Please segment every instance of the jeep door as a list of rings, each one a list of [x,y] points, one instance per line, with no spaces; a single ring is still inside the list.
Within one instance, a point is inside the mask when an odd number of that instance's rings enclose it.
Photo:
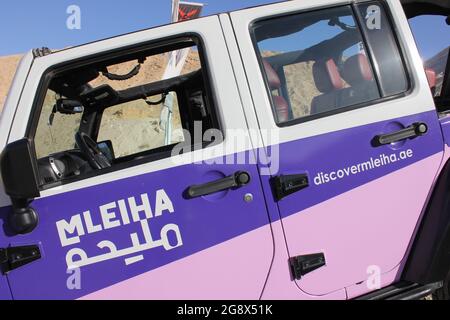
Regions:
[[[26,235],[2,234],[0,243],[5,246],[37,245],[43,257],[6,274],[14,299],[258,299],[262,292],[273,257],[273,241],[257,164],[232,160],[240,155],[248,156],[253,153],[239,95],[218,17],[214,16],[196,20],[160,27],[65,50],[35,59],[22,95],[8,141],[13,142],[26,136],[33,141],[36,151],[36,164],[40,169],[40,197],[32,200],[31,205],[39,217],[39,224],[33,232]],[[58,160],[59,155],[78,154],[73,135],[79,131],[87,132],[95,142],[106,141],[100,146],[113,165],[105,170],[90,170],[87,166],[71,172],[69,179],[63,180],[66,170]],[[68,103],[64,99],[75,94],[67,81],[89,81],[83,96],[84,113],[73,115],[56,114],[50,122],[54,103]],[[188,46],[191,50],[185,70],[180,78],[158,82],[154,75],[163,72],[169,53]],[[110,107],[112,99],[127,99],[137,93],[113,81],[110,85],[99,85],[109,73],[123,76],[138,63],[142,64],[141,71],[131,84],[146,94],[136,101]],[[159,125],[161,107],[165,108],[168,97],[179,101],[172,104],[173,127],[170,146],[164,143],[164,132]],[[143,50],[150,52],[146,62],[134,58],[121,69],[115,65],[123,62],[122,58]],[[8,231],[7,217],[11,214],[10,201],[1,202],[1,221]],[[86,70],[93,66],[99,66],[106,58],[112,62],[92,78]],[[212,137],[203,139],[202,125],[222,135],[211,146]],[[246,143],[238,145],[228,136],[234,129]],[[66,96],[53,92],[64,89]],[[201,131],[193,130],[198,123]],[[30,115],[25,122],[22,117]]]
[[[347,288],[348,297],[354,297],[395,282],[399,276],[443,157],[443,139],[427,78],[399,1],[361,1],[357,2],[320,0],[316,1],[292,1],[239,11],[230,14],[254,103],[255,112],[261,131],[274,132],[279,136],[279,170],[272,171],[272,179],[264,179],[267,199],[273,199],[277,204],[291,262],[281,260],[280,265],[292,270],[292,278],[303,292],[315,296],[321,296]],[[266,148],[274,143],[262,134]]]

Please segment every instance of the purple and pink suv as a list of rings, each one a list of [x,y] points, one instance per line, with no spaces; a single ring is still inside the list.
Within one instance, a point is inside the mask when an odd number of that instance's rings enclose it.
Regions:
[[[55,52],[46,49],[32,50],[21,60],[0,120],[1,173],[0,196],[0,299],[340,299],[417,299],[431,294],[440,299],[449,299],[450,241],[450,63],[445,55],[445,70],[425,69],[407,19],[421,15],[450,16],[450,1],[420,0],[362,0],[302,0],[282,2],[163,26]],[[171,65],[171,72],[163,73],[165,64]]]

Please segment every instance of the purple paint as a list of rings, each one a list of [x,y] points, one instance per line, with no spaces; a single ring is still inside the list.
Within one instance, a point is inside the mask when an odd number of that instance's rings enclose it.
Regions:
[[[0,300],[11,300],[12,298],[10,288],[6,276],[3,276],[0,272]],[[0,219],[0,248],[4,248],[8,247],[6,239],[2,236],[3,227],[3,223]],[[3,208],[0,208],[0,218],[7,209]]]
[[[235,285],[246,286],[246,296],[260,294],[273,257],[273,241],[269,221],[275,222],[280,219],[279,207],[283,218],[298,219],[314,217],[303,211],[322,203],[328,208],[326,201],[353,190],[435,155],[433,159],[438,159],[443,148],[442,134],[434,111],[395,120],[405,127],[417,121],[427,122],[430,128],[428,135],[419,139],[411,140],[401,146],[373,148],[369,143],[376,134],[384,133],[390,122],[386,121],[292,142],[281,145],[281,174],[287,174],[308,171],[312,179],[319,173],[333,170],[378,157],[383,153],[397,152],[404,147],[414,149],[414,157],[391,165],[379,168],[332,183],[311,186],[294,196],[288,197],[277,205],[273,199],[268,177],[261,177],[265,195],[263,195],[256,165],[215,165],[211,166],[189,165],[134,177],[35,201],[32,206],[40,213],[41,221],[36,231],[30,235],[3,239],[4,244],[19,245],[40,243],[43,250],[43,259],[18,270],[9,276],[14,296],[19,299],[29,298],[40,299],[54,298],[63,299],[76,299],[135,277],[176,262],[222,244],[226,246],[228,241],[250,234],[256,230],[261,230],[257,249],[262,259],[257,265],[242,252],[242,259],[230,261],[225,258],[215,263],[205,259],[202,263],[221,266],[217,271],[217,276],[227,271],[227,264],[239,264],[242,276],[252,270],[259,278],[243,284],[241,279]],[[150,220],[150,229],[153,235],[159,235],[159,231],[167,224],[177,224],[181,230],[184,246],[168,252],[160,247],[144,252],[142,261],[126,267],[122,257],[82,268],[82,290],[70,291],[66,286],[67,277],[65,256],[69,249],[82,247],[90,257],[103,253],[96,245],[103,240],[113,241],[119,250],[131,246],[130,234],[137,233],[142,240],[142,231],[139,224],[131,224],[85,236],[81,244],[62,248],[55,225],[57,221],[91,210],[94,225],[99,224],[98,208],[103,205],[147,193],[151,197],[159,189],[164,189],[174,204],[175,212]],[[219,196],[187,200],[182,196],[189,185],[210,182],[212,176],[229,175],[242,170],[249,172],[253,178],[252,183],[244,188],[231,191]],[[292,231],[288,235],[289,245],[309,245],[313,247],[296,249],[291,254],[315,249],[324,251],[333,249],[315,247],[319,245],[310,240],[306,243],[298,240],[303,239],[293,223],[286,228],[292,228],[297,235],[291,239]],[[323,280],[317,279],[315,283],[320,287],[304,290],[312,294],[324,294],[331,289],[324,287]],[[251,203],[244,203],[243,196],[247,193],[252,193],[255,200]],[[178,289],[176,279],[167,279],[167,285],[174,290]],[[286,257],[274,264],[287,267]],[[0,221],[5,219],[5,209],[0,215]],[[320,225],[310,232],[320,233]],[[408,223],[416,222],[417,217],[411,217]],[[411,210],[420,211],[419,203]],[[338,212],[338,203],[332,210]],[[342,283],[342,287],[354,283]],[[148,282],[148,291],[153,289]],[[333,213],[326,209],[327,214]]]
[[[0,301],[3,300],[11,300],[12,298],[9,286],[7,280],[6,276],[0,276]]]
[[[272,258],[272,251],[267,249],[273,246],[268,217],[259,182],[256,178],[245,188],[229,192],[221,201],[210,201],[202,198],[187,200],[183,198],[183,194],[189,185],[208,182],[203,176],[205,171],[220,171],[228,175],[240,170],[248,171],[254,178],[258,176],[256,166],[210,166],[190,165],[144,175],[35,201],[32,206],[38,211],[41,219],[39,226],[32,234],[22,237],[14,237],[9,239],[12,245],[23,243],[42,243],[43,259],[16,271],[10,275],[12,289],[16,298],[20,299],[25,298],[44,299],[48,298],[75,299],[122,281],[150,271],[222,243],[253,230],[266,226],[265,238],[259,250],[264,250],[265,261],[259,261],[256,266],[249,260],[228,261],[257,272],[262,268],[265,275],[269,272],[267,266]],[[136,232],[142,241],[142,231],[139,224],[132,224],[86,236],[82,240],[81,244],[62,248],[57,232],[55,222],[92,208],[93,224],[99,224],[98,207],[104,204],[148,192],[150,196],[163,187],[173,201],[175,212],[149,221],[151,231],[155,238],[159,240],[159,232],[165,224],[175,223],[180,227],[184,245],[172,251],[166,251],[161,247],[144,252],[144,261],[125,267],[124,259],[119,258],[82,268],[82,290],[72,291],[66,289],[67,278],[65,257],[69,249],[82,247],[90,257],[99,255],[105,252],[96,247],[98,243],[105,240],[112,241],[120,249],[131,247],[130,235]],[[244,195],[249,192],[254,195],[254,200],[251,204],[244,201]],[[258,280],[259,294],[265,280],[264,276]],[[219,278],[221,271],[217,270]]]
[[[348,191],[408,166],[443,151],[442,135],[437,118],[436,112],[433,111],[403,118],[396,119],[396,123],[401,123],[405,127],[417,122],[426,122],[429,126],[429,131],[427,135],[413,140],[408,140],[400,149],[396,146],[372,147],[371,142],[376,135],[390,132],[384,131],[390,121],[381,122],[296,141],[289,143],[280,146],[280,174],[293,174],[306,171],[310,173],[310,187],[296,194],[281,201],[279,205],[282,217],[287,217],[300,211],[320,203]],[[408,159],[353,175],[328,184],[314,185],[314,178],[322,172],[330,172],[367,162],[371,159],[377,159],[382,155],[398,154],[402,150],[413,149],[414,157]]]

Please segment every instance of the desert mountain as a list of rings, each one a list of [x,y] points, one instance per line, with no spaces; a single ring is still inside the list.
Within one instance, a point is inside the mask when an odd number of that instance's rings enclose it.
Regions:
[[[0,57],[0,113],[3,108],[4,103],[7,95],[16,70],[18,64],[22,56],[20,55],[10,56]]]

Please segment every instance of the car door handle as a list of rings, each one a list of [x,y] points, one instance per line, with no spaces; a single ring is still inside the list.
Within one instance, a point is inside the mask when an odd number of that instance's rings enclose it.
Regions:
[[[230,176],[215,181],[200,185],[195,185],[188,188],[187,193],[190,199],[209,195],[230,189],[239,188],[244,186],[250,183],[251,177],[249,173],[245,172],[237,172]]]
[[[390,144],[408,139],[410,139],[425,135],[428,131],[428,126],[424,123],[416,123],[406,128],[396,132],[387,134],[379,135],[374,138],[372,142],[374,146],[381,146]]]
[[[271,179],[271,183],[273,188],[275,198],[278,202],[291,195],[304,189],[309,187],[309,179],[308,174],[295,174],[293,175],[282,175],[275,177]]]

